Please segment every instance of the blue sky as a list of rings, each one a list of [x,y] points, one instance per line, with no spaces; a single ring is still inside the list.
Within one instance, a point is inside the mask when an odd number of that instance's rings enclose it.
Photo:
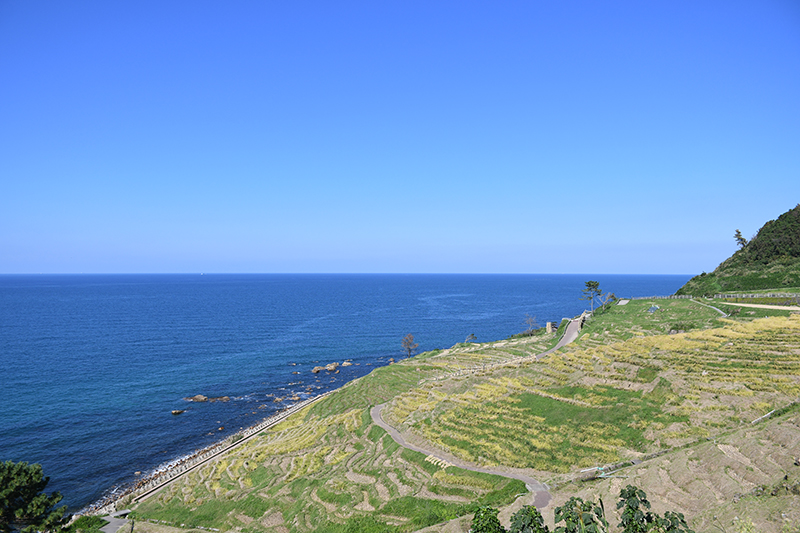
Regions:
[[[712,270],[736,249],[733,233],[738,227],[746,237],[800,202],[800,2],[786,1],[470,2],[405,1],[355,2],[54,1],[0,0],[0,273],[77,272],[418,272],[694,274]]]

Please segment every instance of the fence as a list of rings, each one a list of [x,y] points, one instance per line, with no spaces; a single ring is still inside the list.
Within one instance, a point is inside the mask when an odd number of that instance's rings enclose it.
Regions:
[[[718,299],[728,299],[739,298],[743,299],[754,298],[796,298],[800,295],[796,293],[771,293],[755,294],[752,293],[748,294],[717,294],[712,297]]]
[[[626,298],[624,299],[637,300],[663,299],[690,299],[694,297],[687,295],[670,295],[668,296],[658,296],[638,297]]]

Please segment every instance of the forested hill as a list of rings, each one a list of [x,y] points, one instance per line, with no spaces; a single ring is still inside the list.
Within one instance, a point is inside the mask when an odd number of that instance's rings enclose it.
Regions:
[[[746,242],[741,248],[710,273],[703,273],[689,280],[676,294],[683,295],[709,295],[725,292],[747,291],[762,289],[780,289],[786,287],[800,287],[800,203],[796,207],[781,215],[778,219],[767,222],[750,242]]]

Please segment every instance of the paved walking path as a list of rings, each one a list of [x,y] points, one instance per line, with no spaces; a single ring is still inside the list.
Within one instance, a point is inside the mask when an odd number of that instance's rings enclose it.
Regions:
[[[576,340],[580,333],[583,321],[583,316],[570,320],[564,334],[555,347],[542,353],[537,355],[535,359],[540,359],[552,353],[566,345],[571,343]]]
[[[114,513],[103,518],[110,523],[99,529],[104,533],[115,533],[130,522],[125,518],[130,512],[130,510],[122,510]]]
[[[509,470],[502,470],[494,468],[486,468],[475,466],[451,457],[445,458],[438,451],[424,448],[407,442],[398,430],[386,423],[382,416],[382,410],[385,404],[380,404],[371,408],[370,414],[374,423],[388,432],[393,439],[401,446],[427,455],[433,458],[460,468],[472,471],[492,474],[523,481],[528,489],[533,495],[533,504],[539,509],[546,507],[552,499],[547,486],[530,476]],[[537,360],[574,341],[579,335],[583,320],[582,316],[571,321],[564,334],[555,347],[535,356]],[[491,366],[508,365],[508,361]]]

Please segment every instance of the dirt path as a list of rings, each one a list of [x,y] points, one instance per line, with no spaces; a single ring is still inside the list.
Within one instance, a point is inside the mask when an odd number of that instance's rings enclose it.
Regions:
[[[379,404],[371,408],[370,412],[373,422],[388,432],[393,439],[400,445],[406,448],[422,453],[460,468],[472,471],[492,474],[523,481],[533,495],[532,502],[537,508],[541,509],[547,506],[552,498],[546,485],[531,477],[524,474],[491,468],[485,468],[464,462],[452,457],[443,458],[437,451],[421,447],[407,442],[398,430],[386,423],[382,416],[382,410],[385,404]],[[583,317],[571,320],[564,334],[555,347],[535,356],[537,360],[549,354],[574,341],[580,333]],[[497,364],[508,364],[505,362]]]

